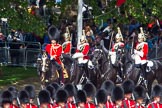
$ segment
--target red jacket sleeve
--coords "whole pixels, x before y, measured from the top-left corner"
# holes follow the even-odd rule
[[[112,48],[112,52],[116,51],[115,50],[114,45],[116,44],[113,44]]]
[[[143,56],[147,56],[148,52],[148,44],[146,42],[143,47]]]
[[[87,55],[89,51],[89,45],[85,45],[85,46],[82,52],[84,54],[82,55]]]
[[[66,54],[70,53],[71,47],[71,43],[68,43],[65,48],[64,51],[65,55]]]

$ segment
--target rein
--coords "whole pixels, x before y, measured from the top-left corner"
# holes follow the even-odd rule
[[[106,56],[101,49],[97,49],[94,51],[99,51],[97,57],[96,56],[97,59],[95,60],[98,60],[100,54],[102,54],[102,55],[105,59],[102,58],[102,60],[105,60],[101,62],[103,63],[101,64],[102,66],[101,71],[105,70],[104,69],[105,64],[109,62],[108,61],[106,57]],[[100,74],[102,78],[107,74],[107,72],[103,73],[102,74],[99,70],[99,74]],[[97,65],[100,66],[100,65],[97,61]]]

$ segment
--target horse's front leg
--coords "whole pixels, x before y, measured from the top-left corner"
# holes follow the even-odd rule
[[[45,81],[45,72],[42,72],[41,75],[40,79],[42,83],[43,82]]]

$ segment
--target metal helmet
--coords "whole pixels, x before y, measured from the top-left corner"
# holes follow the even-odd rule
[[[144,28],[140,27],[140,34],[139,32],[138,37],[139,41],[142,41],[142,40],[139,39],[143,39],[144,42],[145,40],[146,42],[146,38],[145,35],[143,31],[143,29]]]
[[[70,38],[70,34],[68,33],[64,33],[65,42],[66,40],[67,42]]]
[[[81,42],[85,40],[86,41],[87,40],[85,36],[82,36],[80,40]]]
[[[86,41],[87,41],[85,33],[85,30],[81,31],[83,32],[83,35],[82,35],[80,40],[81,42],[85,40]]]
[[[121,39],[119,40],[123,41],[123,37],[120,29],[118,26],[117,30],[118,28],[118,32],[115,37],[117,39]]]

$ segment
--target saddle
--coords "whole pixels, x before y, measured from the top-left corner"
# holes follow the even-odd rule
[[[156,66],[155,68],[155,63],[153,61],[149,60],[147,62],[146,68],[146,72],[151,72],[151,70],[156,69],[158,68]],[[135,64],[135,67],[139,69],[140,69],[141,65],[139,64]]]
[[[61,63],[62,70],[63,72],[63,77],[66,78],[64,79],[69,78],[68,72],[67,72],[66,68],[65,68],[63,63]],[[56,69],[57,75],[59,78],[59,74],[57,70]]]

